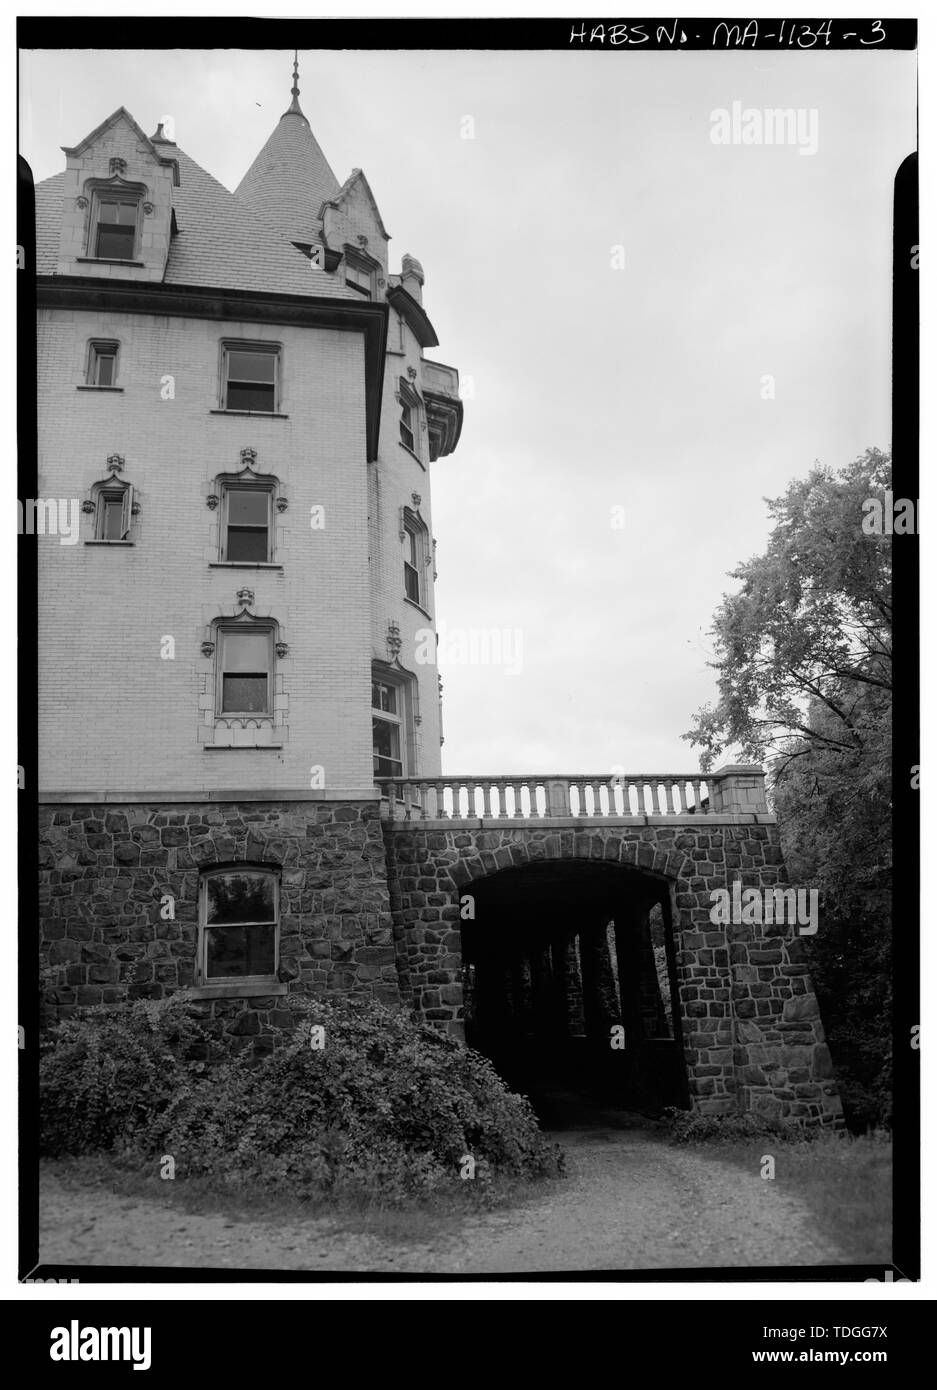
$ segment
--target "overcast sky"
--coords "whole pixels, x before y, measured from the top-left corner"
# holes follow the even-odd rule
[[[363,167],[391,236],[391,270],[408,251],[425,266],[424,302],[441,342],[430,354],[472,379],[460,446],[432,467],[433,529],[438,541],[437,617],[444,641],[457,629],[520,632],[522,669],[444,664],[444,769],[454,772],[690,771],[698,756],[679,736],[715,690],[707,632],[733,566],[763,549],[768,531],[765,502],[819,461],[838,468],[872,445],[890,446],[891,201],[894,172],[915,144],[915,55],[894,52],[663,54],[621,49],[613,53],[301,53],[301,104],[339,180]],[[60,146],[75,144],[121,104],[148,133],[171,114],[179,146],[233,190],[289,102],[292,53],[235,50],[147,52],[23,53],[21,147],[38,181],[65,167]],[[713,144],[711,112],[743,108],[816,111],[818,147]],[[762,378],[773,376],[775,399],[763,399]]]

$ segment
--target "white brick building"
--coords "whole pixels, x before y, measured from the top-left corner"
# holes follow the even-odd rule
[[[388,271],[388,237],[364,175],[358,169],[339,187],[293,93],[293,101],[233,195],[158,132],[148,139],[123,107],[67,153],[68,169],[38,187],[39,254],[40,496],[78,499],[83,508],[79,544],[44,545],[41,557],[41,791],[80,794],[312,790],[333,798],[373,793],[372,675],[383,683],[382,770],[429,776],[439,771],[440,721],[435,667],[415,662],[416,633],[434,621],[429,462],[454,447],[462,420],[456,373],[422,357],[436,337],[421,304],[423,270],[407,255],[400,275]],[[239,683],[221,668],[259,661],[267,682]],[[270,633],[269,652],[245,638]],[[133,499],[121,515],[120,489]]]
[[[436,665],[418,662],[418,632],[435,626],[429,463],[455,447],[463,419],[456,371],[422,356],[438,340],[422,305],[423,271],[410,255],[391,274],[386,230],[363,172],[338,183],[301,109],[295,69],[292,102],[233,194],[157,130],[149,138],[123,106],[66,153],[67,168],[36,188],[39,327],[39,496],[71,505],[81,519],[78,535],[45,536],[39,550],[40,798],[53,841],[43,850],[63,1004],[117,999],[130,987],[149,993],[232,980],[212,957],[205,883],[184,875],[206,856],[174,834],[211,801],[224,822],[242,824],[234,807],[263,803],[267,822],[295,838],[309,825],[374,821],[364,840],[379,845],[377,776],[438,776],[441,726]],[[211,863],[261,861],[277,872],[276,935],[257,970],[243,951],[231,972],[270,984],[357,986],[394,976],[383,863],[374,867],[376,902],[358,901],[356,948],[380,946],[391,953],[336,981],[329,956],[289,964],[292,908],[284,868],[303,854],[243,843],[215,853],[213,823],[201,824]],[[99,913],[87,904],[70,917],[61,899],[82,896],[84,878],[108,903],[170,896],[198,932],[162,976],[145,951],[118,963],[99,943]],[[156,927],[152,911],[126,914],[117,919]],[[348,950],[335,950],[335,968],[347,969]],[[99,804],[116,808],[106,831]],[[147,888],[125,879],[148,870]],[[112,946],[127,939],[115,925]]]

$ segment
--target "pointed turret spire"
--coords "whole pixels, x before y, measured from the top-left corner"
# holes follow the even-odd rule
[[[301,109],[299,103],[299,80],[298,57],[298,50],[294,50],[293,83],[291,90],[292,101],[288,109],[283,115],[293,114],[297,114],[305,119],[304,114]]]
[[[298,50],[294,52],[292,101],[238,186],[235,192],[268,221],[275,225],[295,243],[310,243],[319,238],[321,228],[320,211],[324,202],[334,198],[340,186],[313,134],[308,120],[299,104],[299,70]],[[299,116],[298,122],[286,118],[293,115]]]

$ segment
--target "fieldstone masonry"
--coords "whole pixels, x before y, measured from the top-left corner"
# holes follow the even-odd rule
[[[75,1007],[138,998],[161,998],[185,988],[193,994],[211,1035],[230,1035],[238,1046],[251,1042],[256,1051],[270,1050],[283,1030],[291,1026],[290,1003],[306,993],[340,992],[397,1003],[399,997],[383,845],[376,803],[252,802],[219,804],[71,805],[40,807],[40,939],[47,984],[46,999],[58,1016],[67,1016]],[[199,989],[195,986],[200,870],[229,862],[281,866],[279,982],[267,995],[245,997],[243,987]],[[174,919],[164,920],[160,908],[167,894],[172,896]]]
[[[797,923],[713,925],[712,892],[740,880],[744,887],[770,888],[787,883],[778,830],[764,803],[759,778],[748,791],[763,799],[694,815],[513,819],[396,819],[377,803],[279,802],[47,806],[42,809],[40,928],[49,1002],[66,1016],[77,1006],[193,990],[211,1031],[268,1050],[291,1021],[291,1005],[300,995],[339,992],[404,1004],[435,1026],[464,1037],[463,967],[460,900],[475,884],[506,871],[577,863],[621,872],[623,901],[630,895],[638,922],[650,898],[668,902],[676,966],[675,1033],[683,1045],[691,1105],[706,1115],[742,1112],[819,1124],[839,1124],[842,1111]],[[236,862],[281,865],[280,968],[277,989],[264,997],[209,997],[195,987],[199,870]],[[162,920],[159,907],[166,893],[175,899],[175,920]]]

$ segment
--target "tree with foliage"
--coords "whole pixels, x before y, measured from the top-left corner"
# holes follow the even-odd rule
[[[856,1127],[888,1121],[890,1081],[892,591],[890,538],[862,528],[869,499],[882,498],[890,482],[890,456],[872,448],[838,473],[818,466],[768,505],[775,524],[765,554],[746,561],[731,573],[742,586],[717,609],[713,631],[719,699],[699,712],[687,739],[701,748],[704,769],[729,748],[744,758],[764,764],[791,877],[820,888],[823,905],[821,931],[806,944],[849,1117]]]

